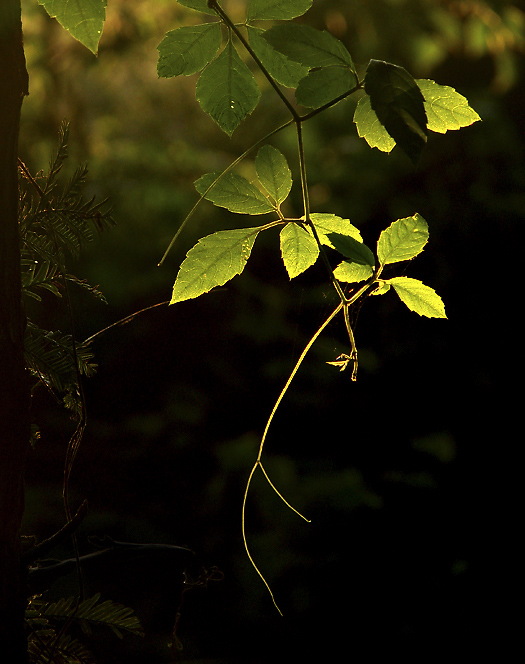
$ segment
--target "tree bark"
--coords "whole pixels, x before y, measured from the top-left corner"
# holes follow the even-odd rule
[[[27,599],[25,577],[20,558],[20,529],[24,506],[23,478],[30,437],[29,410],[30,394],[23,354],[23,345],[25,322],[21,299],[20,255],[18,224],[18,181],[17,158],[20,117],[23,96],[28,94],[28,80],[23,49],[20,0],[0,0],[0,660],[12,664],[27,662],[27,646],[24,623],[24,613]]]

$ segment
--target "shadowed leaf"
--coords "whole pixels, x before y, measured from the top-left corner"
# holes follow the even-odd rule
[[[424,98],[416,82],[410,74],[403,68],[383,61],[371,60],[367,69],[364,85],[366,91],[370,98],[370,104],[380,122],[395,141],[415,164],[418,160],[427,140],[427,119],[424,103]]]

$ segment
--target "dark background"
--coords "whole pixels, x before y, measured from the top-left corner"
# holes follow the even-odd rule
[[[430,225],[430,243],[406,273],[435,288],[445,301],[448,321],[424,319],[409,311],[391,294],[367,302],[359,314],[355,337],[361,354],[358,382],[325,363],[348,350],[343,321],[333,322],[309,354],[272,423],[265,451],[265,465],[276,486],[312,523],[307,524],[287,509],[257,475],[248,500],[247,525],[250,550],[271,586],[284,617],[279,616],[244,552],[240,526],[241,499],[268,415],[301,350],[336,302],[319,265],[290,283],[279,258],[277,233],[260,235],[245,273],[217,292],[171,307],[159,306],[99,336],[94,343],[99,370],[85,385],[89,422],[70,482],[73,502],[88,498],[90,511],[78,534],[82,552],[91,552],[88,535],[108,535],[117,540],[185,545],[195,551],[194,580],[202,566],[219,570],[206,586],[186,592],[177,634],[183,646],[175,661],[225,662],[326,661],[336,656],[363,662],[394,654],[413,661],[485,650],[492,633],[484,626],[494,611],[495,563],[481,561],[498,536],[499,504],[511,460],[509,376],[515,364],[510,292],[517,281],[518,228],[524,210],[523,107],[524,14],[514,2],[379,1],[374,3],[316,1],[304,20],[341,38],[362,70],[371,57],[403,65],[417,78],[431,78],[464,94],[484,121],[457,132],[433,135],[417,169],[397,148],[390,156],[369,148],[356,134],[352,119],[355,102],[347,100],[304,126],[312,209],[349,217],[373,248],[380,231],[398,218],[420,212]],[[33,170],[46,167],[62,118],[71,121],[70,168],[87,159],[91,168],[87,195],[109,196],[118,226],[94,245],[73,270],[105,292],[109,306],[73,293],[76,333],[81,339],[140,309],[168,300],[180,261],[198,238],[219,229],[254,222],[204,204],[161,269],[156,266],[174,232],[196,199],[192,184],[202,173],[226,166],[255,140],[288,118],[267,89],[258,108],[229,140],[200,109],[194,97],[195,79],[156,80],[156,47],[167,30],[204,19],[172,2],[112,1],[97,60],[34,6],[25,7],[25,47],[32,87],[25,105],[19,154]],[[93,576],[88,587],[134,606],[150,630],[145,640],[134,637],[97,644],[103,661],[169,662],[168,631],[180,601],[181,561],[152,557]],[[64,456],[74,423],[42,393],[35,398],[34,413],[43,435],[29,462],[24,533],[46,538],[64,523],[61,491]],[[49,297],[39,314],[41,325],[68,330],[66,305]],[[298,176],[292,128],[272,142],[287,155],[294,178]],[[68,543],[53,554],[66,559],[74,551]],[[291,194],[297,212],[301,209],[298,185]],[[76,594],[75,578],[59,592]],[[229,3],[242,21],[241,3]]]

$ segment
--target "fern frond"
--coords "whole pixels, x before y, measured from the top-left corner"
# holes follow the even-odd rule
[[[44,289],[49,291],[57,297],[62,297],[63,283],[63,273],[55,263],[48,260],[43,260],[39,261],[28,258],[21,258],[21,274],[23,295],[41,301],[39,289]],[[65,279],[70,282],[91,293],[93,296],[107,304],[107,300],[98,288],[89,284],[86,280],[80,279],[74,275],[70,274],[66,274]]]
[[[57,178],[67,154],[68,125],[62,125],[56,155],[52,160],[47,174],[31,175],[25,165],[21,164],[19,183],[20,195],[19,218],[22,254],[34,252],[42,259],[49,260],[54,256],[57,265],[63,266],[67,255],[77,258],[80,252],[96,235],[114,224],[106,199],[95,203],[95,196],[86,201],[82,196],[82,189],[85,184],[87,173],[87,165],[80,165],[65,184],[59,185]]]
[[[66,274],[66,280],[71,282],[75,284],[81,288],[86,290],[92,294],[96,298],[100,300],[106,304],[108,303],[105,297],[101,291],[95,286],[91,286],[86,280],[78,278],[70,274]]]
[[[55,264],[48,260],[39,261],[27,258],[22,258],[21,263],[22,293],[39,301],[42,299],[37,289],[44,289],[49,291],[57,297],[63,297],[60,291],[61,283],[61,272]]]
[[[58,134],[57,146],[55,151],[51,158],[45,184],[43,188],[46,194],[47,193],[52,190],[56,182],[57,177],[68,155],[68,146],[69,130],[70,124],[66,121],[62,121],[59,127]]]
[[[32,633],[28,640],[28,653],[30,663],[47,664],[95,664],[96,660],[93,654],[79,641],[66,634],[58,634],[53,630],[43,630]]]
[[[77,374],[74,362],[75,354],[73,350],[73,343],[71,335],[64,334],[58,331],[47,331],[28,321],[26,329],[24,354],[27,367],[32,375],[45,385],[54,395],[56,399],[75,412],[79,412],[80,404],[77,382]],[[93,354],[89,347],[81,343],[76,343],[75,348],[79,371],[84,375],[90,376],[95,373],[97,365],[92,362]]]
[[[123,638],[122,630],[138,635],[143,636],[144,632],[139,620],[132,608],[107,600],[99,603],[101,593],[99,593],[77,605],[77,597],[62,598],[56,602],[42,605],[39,612],[40,617],[50,620],[74,620],[84,626],[102,625],[111,629],[119,638]]]

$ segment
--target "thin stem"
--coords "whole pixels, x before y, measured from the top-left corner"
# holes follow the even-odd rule
[[[241,523],[242,535],[243,540],[246,553],[250,562],[269,592],[270,596],[275,607],[281,616],[283,616],[282,612],[277,604],[272,591],[264,576],[259,569],[252,556],[249,549],[246,536],[245,517],[247,498],[253,476],[260,462],[256,461],[251,470],[247,482],[243,498]]]
[[[306,223],[310,229],[316,242],[322,259],[328,272],[331,281],[343,304],[346,300],[345,296],[341,286],[335,277],[331,266],[314,224],[312,222],[310,216],[310,212],[309,195],[307,179],[302,127],[302,121],[298,120],[296,124],[298,144],[300,171],[300,175],[303,199],[304,218]]]
[[[358,82],[354,87],[327,103],[303,115],[299,118],[301,122],[308,120],[322,112],[332,107],[352,94],[364,88],[362,82]]]
[[[100,330],[89,337],[82,343],[89,344],[96,338],[100,335],[104,333],[117,326],[123,325],[132,321],[138,315],[157,307],[169,304],[169,301],[165,301],[146,307],[127,316],[119,320]]]
[[[169,253],[177,240],[183,229],[193,216],[202,201],[213,187],[229,172],[236,166],[248,155],[257,148],[268,141],[271,137],[292,124],[295,120],[290,120],[270,132],[260,139],[226,167],[226,168],[209,186],[203,193],[186,216],[170,242],[164,254],[158,264],[158,267],[162,266]]]
[[[275,404],[267,421],[260,444],[257,458],[250,472],[245,489],[242,505],[241,521],[242,535],[244,546],[248,557],[252,565],[266,587],[277,610],[282,615],[269,585],[264,576],[257,566],[251,554],[248,546],[246,534],[245,519],[247,498],[254,474],[258,467],[260,467],[270,486],[287,506],[307,522],[309,521],[286,501],[270,480],[261,462],[264,446],[270,425],[280,404],[286,393],[292,381],[299,369],[306,355],[319,336],[327,326],[339,312],[343,306],[341,302],[328,318],[321,325],[309,341],[301,354]]]
[[[301,518],[308,523],[311,523],[311,520],[307,518],[303,515],[287,501],[284,497],[278,490],[270,479],[263,465],[261,460],[259,458],[259,466],[265,478],[272,489],[287,507]]]
[[[299,369],[306,355],[317,339],[328,325],[344,306],[341,302],[325,321],[320,326],[304,348],[279,396],[272,410],[265,427],[261,441],[257,461],[259,463],[270,425],[274,417],[278,407],[283,399],[292,381]]]

